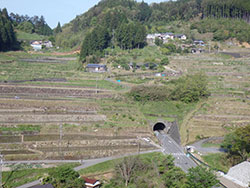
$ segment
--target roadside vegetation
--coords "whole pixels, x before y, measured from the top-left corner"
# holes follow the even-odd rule
[[[26,183],[28,183],[37,180],[41,178],[45,175],[51,171],[53,171],[59,169],[69,168],[71,169],[79,165],[80,164],[74,163],[76,164],[65,164],[58,167],[49,168],[45,169],[41,168],[33,168],[33,166],[31,166],[27,169],[20,169],[22,168],[26,168],[26,166],[20,166],[16,165],[11,167],[13,170],[7,172],[3,172],[3,180],[2,180],[4,188],[11,188],[20,186]]]

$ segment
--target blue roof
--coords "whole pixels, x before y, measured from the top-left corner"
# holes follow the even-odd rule
[[[96,64],[89,64],[88,63],[87,68],[95,68],[106,67],[106,65]]]

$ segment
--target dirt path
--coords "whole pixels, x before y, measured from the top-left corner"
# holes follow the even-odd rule
[[[189,141],[189,133],[188,124],[189,122],[195,115],[203,106],[206,102],[207,101],[201,101],[203,102],[199,102],[199,103],[194,110],[193,110],[184,118],[183,123],[182,123],[180,128],[180,132],[182,143],[182,144],[186,145]]]

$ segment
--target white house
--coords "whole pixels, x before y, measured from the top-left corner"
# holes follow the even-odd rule
[[[34,50],[37,51],[41,50],[44,45],[46,48],[50,48],[53,47],[52,42],[50,41],[44,41],[46,42],[40,41],[31,41],[30,46],[31,44],[31,48],[32,46]]]
[[[42,41],[31,41],[30,46],[31,44],[31,48],[32,46],[34,50],[37,51],[41,50],[42,48]]]
[[[178,34],[174,36],[174,37],[178,39],[185,40],[187,39],[187,36],[183,34]]]

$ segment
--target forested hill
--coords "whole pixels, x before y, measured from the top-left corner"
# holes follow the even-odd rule
[[[15,33],[13,28],[12,23],[8,14],[7,9],[4,8],[2,11],[0,8],[0,51],[5,51],[18,49],[18,44]]]
[[[150,5],[144,2],[137,2],[134,0],[103,0],[83,14],[78,16],[68,24],[64,25],[62,33],[57,34],[57,45],[71,48],[77,46],[79,46],[87,31],[104,22],[111,22],[114,24],[121,21],[125,18],[129,20],[142,23],[149,29],[155,25],[165,25],[171,21],[182,20],[188,21],[190,19],[198,17],[202,19],[207,18],[224,18],[241,19],[250,22],[250,0],[185,0],[169,1],[158,3],[154,3]]]

